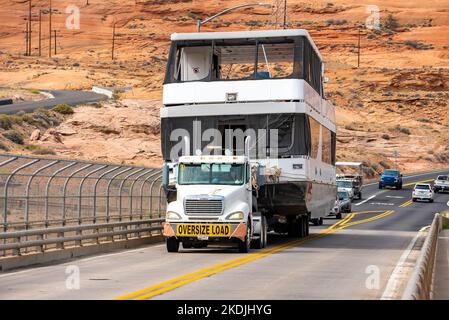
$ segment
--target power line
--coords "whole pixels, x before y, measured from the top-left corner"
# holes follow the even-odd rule
[[[28,18],[29,25],[28,40],[28,55],[31,56],[32,40],[31,33],[32,35],[32,5],[31,0],[29,0],[28,3],[29,3]]]
[[[41,56],[41,49],[42,33],[42,10],[39,10],[39,56]]]
[[[114,56],[115,44],[115,35],[116,23],[114,23],[113,28],[112,46],[112,60],[114,60]]]

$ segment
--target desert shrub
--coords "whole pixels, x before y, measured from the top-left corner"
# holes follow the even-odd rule
[[[341,20],[333,19],[329,19],[325,21],[328,26],[333,25],[342,25],[347,23],[347,20]]]
[[[248,26],[257,27],[263,26],[263,23],[259,20],[249,20],[244,23]]]
[[[69,115],[74,113],[73,108],[70,106],[66,104],[60,104],[51,109],[54,111],[64,115]]]
[[[393,128],[393,131],[405,134],[410,135],[411,133],[410,129],[405,127],[400,127],[402,126],[398,125],[397,126]]]
[[[36,155],[56,155],[56,152],[53,150],[49,148],[45,148],[39,147],[32,152],[32,153]]]
[[[416,41],[406,40],[408,41],[404,41],[404,45],[411,47],[418,50],[429,50],[433,49],[433,45],[429,44],[421,43],[417,41]]]
[[[383,25],[384,28],[389,30],[393,30],[399,27],[399,24],[396,18],[391,14],[389,14],[386,19]]]
[[[449,153],[439,153],[434,155],[435,158],[438,162],[445,163],[449,162]]]
[[[386,140],[390,140],[390,136],[388,134],[384,134],[380,137],[382,137],[382,139]]]
[[[432,122],[431,121],[431,120],[427,118],[420,118],[416,120],[419,122],[428,123]]]
[[[354,123],[350,123],[350,124],[345,125],[345,129],[347,130],[351,130],[352,131],[356,130],[356,127]]]
[[[30,151],[33,151],[37,149],[38,147],[37,145],[29,144],[30,145],[26,145],[25,148],[26,149]]]
[[[7,151],[9,151],[9,149],[6,145],[1,142],[0,143],[0,150]]]
[[[3,135],[5,138],[17,144],[23,145],[24,143],[23,137],[22,136],[19,132],[12,130],[11,131],[5,132]]]
[[[0,116],[0,128],[5,129],[3,130],[8,130],[12,128],[12,124],[11,117],[7,115],[3,114],[1,115]]]
[[[385,161],[381,160],[379,163],[379,165],[386,169],[390,169],[391,168],[389,164]]]
[[[35,89],[33,89],[29,91],[33,94],[40,94],[40,91]]]

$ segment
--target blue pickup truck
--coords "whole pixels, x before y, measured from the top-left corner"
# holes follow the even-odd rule
[[[392,170],[388,169],[390,170],[385,170],[382,174],[379,183],[379,189],[381,189],[385,187],[393,187],[397,189],[402,189],[402,179],[403,175],[401,174],[399,170]]]

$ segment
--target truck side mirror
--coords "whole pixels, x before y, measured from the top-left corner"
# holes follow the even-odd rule
[[[260,164],[257,168],[257,183],[260,187],[261,186],[265,184],[265,166],[260,166]]]

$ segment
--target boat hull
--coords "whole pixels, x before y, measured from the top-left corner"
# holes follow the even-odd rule
[[[337,189],[336,185],[304,181],[290,181],[288,182],[282,182],[274,184],[268,184],[261,187],[259,191],[258,202],[258,210],[263,210],[273,215],[288,216],[294,216],[309,213],[311,218],[318,218],[323,217],[329,214],[335,201]]]

